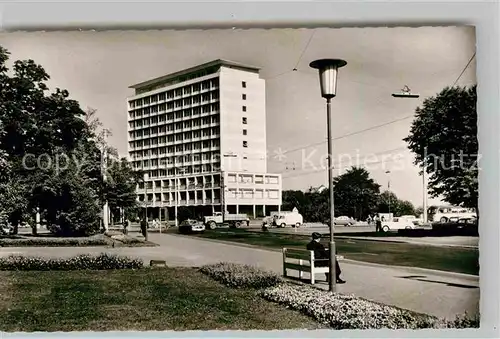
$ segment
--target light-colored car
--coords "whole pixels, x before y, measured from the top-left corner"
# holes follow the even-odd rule
[[[356,220],[355,220],[352,218],[345,216],[338,216],[340,217],[336,217],[334,223],[336,225],[347,226],[351,226],[356,224]]]
[[[419,226],[423,224],[423,220],[413,215],[404,215],[398,218],[403,219],[405,219],[412,222],[414,225]]]
[[[405,218],[397,217],[392,219],[392,221],[386,221],[382,222],[382,231],[385,232],[396,231],[402,229],[414,229],[418,227],[418,226],[414,224],[411,220]]]
[[[348,227],[356,224],[358,222],[352,218],[350,218],[346,216],[340,216],[335,218],[334,225],[342,226],[346,226]],[[322,223],[324,223],[326,225],[330,225],[330,219],[328,219]]]
[[[181,222],[178,229],[180,234],[181,233],[189,233],[200,232],[204,232],[206,228],[203,222],[201,221],[190,219],[188,219]]]

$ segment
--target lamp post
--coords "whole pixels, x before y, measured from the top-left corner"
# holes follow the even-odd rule
[[[148,215],[147,211],[148,203],[148,173],[144,173],[143,182],[144,182],[145,196],[145,217],[147,223],[148,221]]]
[[[423,179],[422,177],[423,183],[423,213],[424,223],[427,223],[427,183],[426,162],[427,150],[425,147],[425,150],[423,158]],[[412,93],[410,88],[409,88],[406,84],[402,90],[401,88],[401,92],[392,93],[392,96],[396,98],[419,98],[420,94],[416,93]]]
[[[178,206],[179,194],[180,182],[179,184],[180,179],[177,175],[177,170],[178,170],[184,174],[186,170],[186,168],[181,166],[174,166],[174,171],[175,193],[175,203],[174,207],[175,217],[175,226],[178,227]]]
[[[388,200],[389,198],[388,203],[389,215],[391,212],[391,200],[390,183],[390,172],[391,174],[390,170],[388,170],[385,172],[388,176]]]
[[[336,289],[336,280],[335,267],[336,255],[334,237],[334,202],[333,179],[332,139],[331,126],[331,99],[336,96],[337,78],[338,69],[346,65],[346,61],[338,59],[321,59],[310,62],[310,67],[318,70],[319,72],[321,93],[322,97],[326,99],[327,105],[327,127],[328,149],[328,181],[329,189],[330,211],[330,234],[329,251],[330,255],[329,266],[329,272],[330,276],[329,283],[329,290],[334,293]]]

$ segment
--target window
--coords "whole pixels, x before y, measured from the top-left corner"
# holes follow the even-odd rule
[[[244,81],[242,81],[242,87],[245,88],[246,88],[246,82]]]
[[[247,118],[245,117],[242,118],[242,123],[245,124],[247,124]]]
[[[246,147],[244,148],[248,147],[248,145],[247,141],[243,141],[243,147]]]
[[[243,135],[247,135],[247,130],[245,129],[243,129]]]
[[[242,111],[245,112],[247,111],[247,107],[246,106],[242,106]]]
[[[246,94],[242,94],[242,100],[246,100],[247,96],[246,98]]]

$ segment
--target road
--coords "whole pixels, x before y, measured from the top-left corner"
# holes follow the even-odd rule
[[[453,318],[466,311],[470,314],[477,314],[479,310],[479,277],[413,268],[393,267],[370,264],[342,261],[343,278],[348,281],[346,285],[338,285],[338,292],[357,295],[375,301],[441,317]],[[116,248],[102,248],[96,247],[86,248],[68,247],[64,248],[34,247],[0,248],[0,256],[6,256],[10,254],[43,256],[48,257],[66,257],[84,253],[95,254],[105,252],[142,258],[147,264],[151,259],[166,260],[168,266],[187,266],[194,267],[224,261],[258,266],[282,274],[282,256],[280,252],[207,240],[172,234],[150,233],[149,240],[161,245],[157,247]],[[327,289],[327,284],[319,281],[318,286]]]

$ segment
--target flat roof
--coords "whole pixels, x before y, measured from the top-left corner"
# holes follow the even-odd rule
[[[156,84],[154,83],[163,82],[184,75],[200,71],[206,68],[217,66],[225,66],[238,68],[254,72],[259,72],[260,68],[255,66],[249,65],[227,60],[218,59],[199,65],[195,66],[176,72],[172,73],[159,77],[136,84],[129,86],[129,88],[138,89],[149,86]]]

